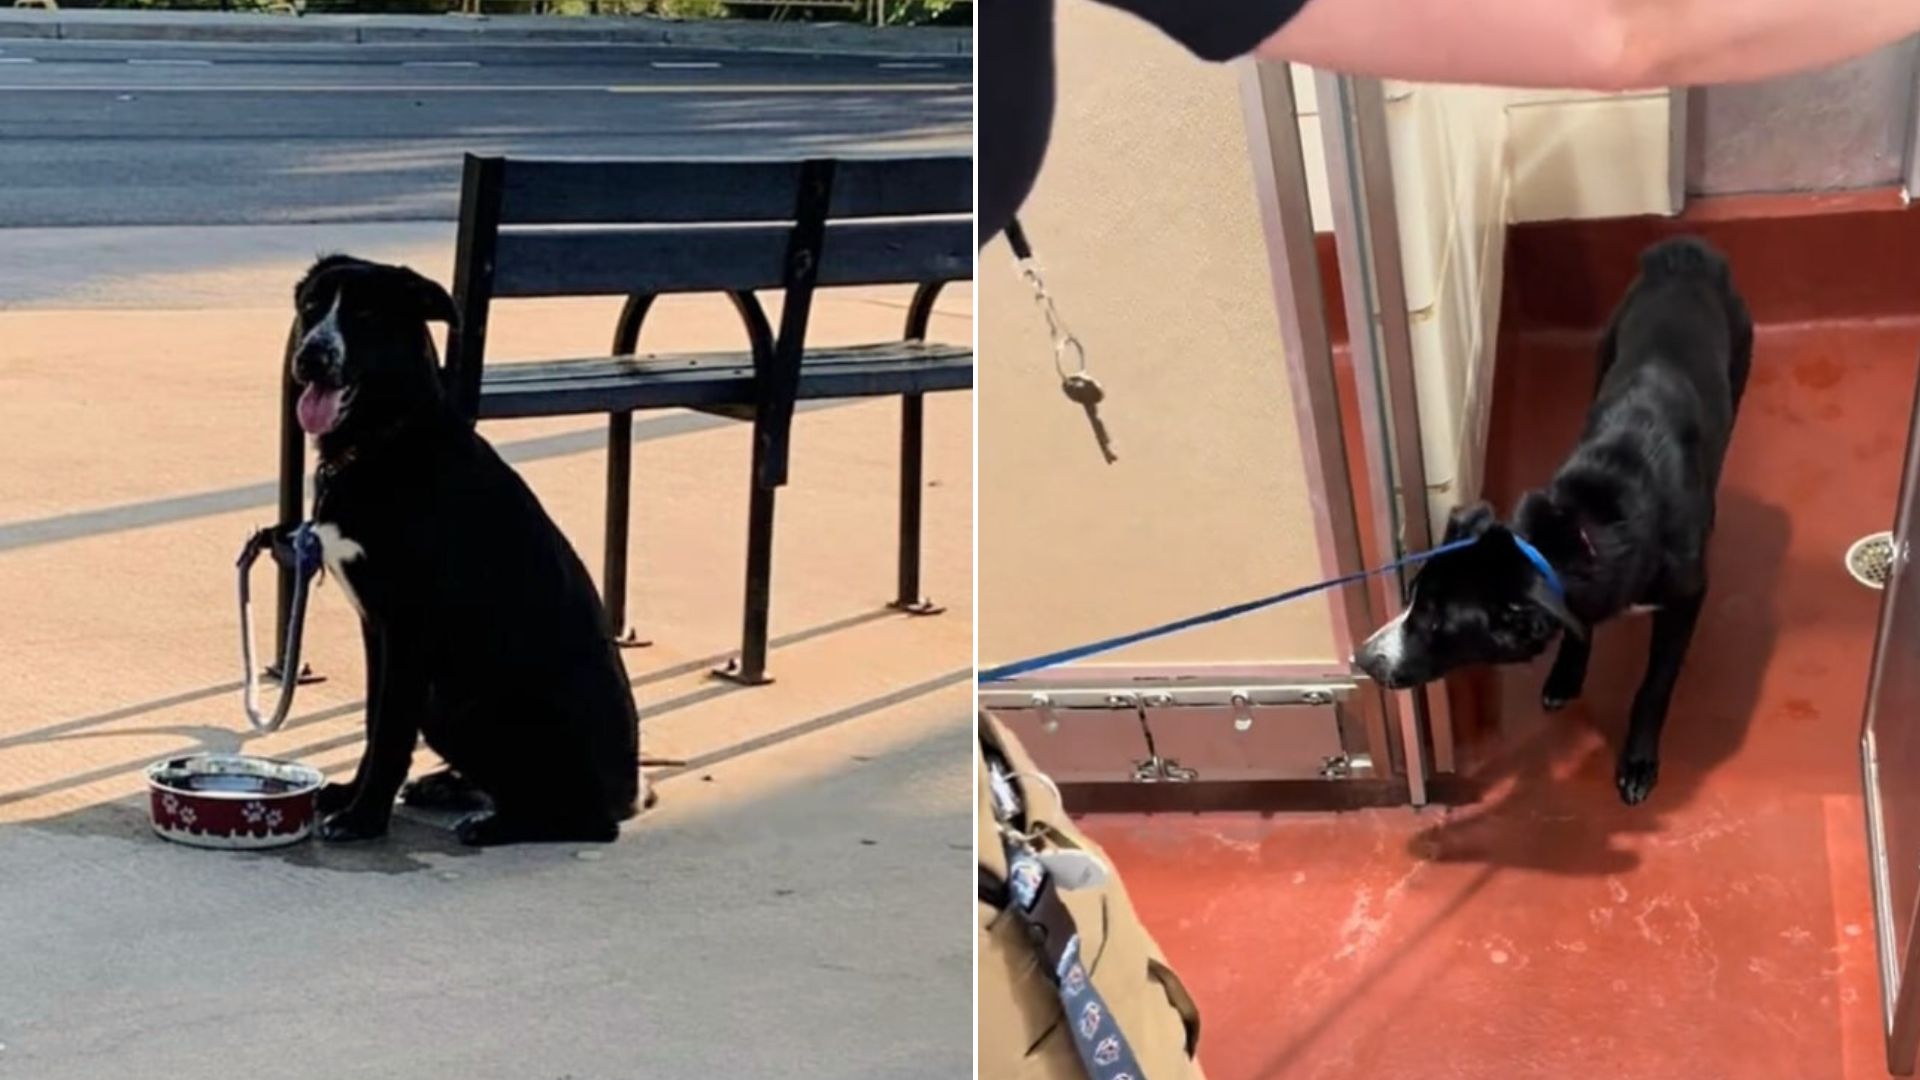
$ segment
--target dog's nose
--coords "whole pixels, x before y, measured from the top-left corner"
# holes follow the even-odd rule
[[[1379,680],[1381,663],[1378,654],[1366,647],[1362,647],[1354,653],[1350,659],[1352,665],[1376,681]]]
[[[317,381],[326,376],[332,367],[331,358],[326,349],[309,344],[301,347],[295,354],[292,370],[295,380],[304,384],[309,384]]]

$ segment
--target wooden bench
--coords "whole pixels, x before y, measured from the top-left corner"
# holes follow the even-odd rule
[[[738,658],[717,674],[749,684],[766,682],[775,492],[787,482],[791,419],[798,400],[892,396],[901,397],[898,565],[893,607],[921,615],[941,610],[921,597],[920,560],[924,394],[972,387],[972,349],[925,341],[934,305],[944,285],[973,276],[972,160],[965,156],[739,161],[550,161],[468,156],[465,163],[453,293],[460,319],[449,332],[443,372],[450,395],[465,415],[478,419],[585,414],[609,415],[605,566],[601,584],[611,632],[625,644],[641,644],[627,625],[626,598],[633,411],[684,407],[741,419],[754,425],[742,647]],[[487,329],[494,299],[625,295],[609,355],[486,366]],[[820,286],[914,286],[900,340],[856,347],[805,348],[812,297]],[[635,352],[645,320],[657,297],[691,293],[726,294],[742,321],[748,347],[734,352],[650,356]],[[280,517],[288,525],[304,516],[305,446],[293,412],[294,388],[288,379],[282,417]],[[756,292],[777,289],[783,293],[779,326],[772,325]],[[282,627],[291,578],[282,573]]]

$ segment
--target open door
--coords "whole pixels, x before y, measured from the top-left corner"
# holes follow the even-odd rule
[[[1896,1075],[1912,1075],[1920,1039],[1920,957],[1914,950],[1915,913],[1920,910],[1920,760],[1920,570],[1911,559],[1920,490],[1920,403],[1917,399],[1897,508],[1893,552],[1868,690],[1861,750],[1889,1070]]]

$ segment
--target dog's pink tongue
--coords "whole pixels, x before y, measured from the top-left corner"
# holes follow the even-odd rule
[[[311,435],[322,435],[332,430],[339,418],[342,391],[337,389],[326,389],[310,384],[303,391],[297,403],[298,419],[304,431]]]

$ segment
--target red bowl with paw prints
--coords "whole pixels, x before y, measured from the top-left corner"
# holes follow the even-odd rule
[[[236,850],[273,848],[297,843],[311,836],[316,816],[315,799],[325,777],[316,769],[292,762],[232,754],[199,754],[159,761],[147,769],[152,828],[164,839],[197,847]]]

